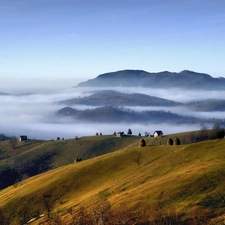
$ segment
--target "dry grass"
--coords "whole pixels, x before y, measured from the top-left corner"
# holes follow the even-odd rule
[[[32,203],[30,210],[36,211],[39,206],[42,214],[45,211],[42,203],[43,195],[50,195],[54,200],[54,207],[53,211],[59,211],[65,213],[64,217],[66,218],[66,212],[71,207],[75,210],[82,206],[90,206],[102,199],[106,198],[112,205],[114,209],[118,208],[124,202],[130,209],[141,202],[147,203],[151,205],[158,204],[165,209],[173,208],[187,216],[192,209],[197,206],[210,209],[213,214],[220,214],[225,204],[222,198],[225,194],[225,183],[223,182],[225,177],[225,156],[224,152],[225,146],[225,140],[213,140],[190,145],[172,146],[163,145],[159,146],[147,146],[143,148],[131,147],[91,159],[61,167],[21,182],[16,187],[15,185],[0,191],[0,207],[8,211],[19,210],[20,206],[20,200],[25,198]],[[136,163],[139,156],[140,164]]]

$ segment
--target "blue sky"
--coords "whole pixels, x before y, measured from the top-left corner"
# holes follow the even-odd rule
[[[45,80],[67,80],[71,86],[75,80],[83,80],[95,77],[101,73],[126,69],[141,69],[151,72],[157,72],[166,70],[177,72],[186,69],[207,73],[215,77],[225,76],[225,0],[219,0],[88,0],[0,0],[0,77],[9,83],[15,81],[19,82]]]

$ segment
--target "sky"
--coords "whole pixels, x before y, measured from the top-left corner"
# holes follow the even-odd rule
[[[102,73],[127,69],[139,69],[151,72],[158,72],[167,70],[173,72],[179,72],[186,69],[194,71],[207,73],[214,77],[225,76],[225,65],[224,61],[225,51],[225,0],[219,0],[85,0],[0,0],[0,91],[4,91],[8,88],[23,87],[31,88],[38,85],[45,87],[49,86],[60,87],[73,86],[81,81],[94,78]]]

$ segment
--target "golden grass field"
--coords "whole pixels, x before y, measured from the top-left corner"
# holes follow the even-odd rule
[[[43,198],[49,198],[54,199],[53,206],[51,213],[59,213],[65,222],[69,217],[68,209],[76,210],[82,206],[92,206],[102,199],[107,199],[111,204],[114,209],[118,208],[122,203],[126,204],[128,208],[132,208],[141,203],[145,203],[149,205],[160,205],[164,210],[174,209],[185,217],[189,217],[194,210],[200,207],[206,210],[215,216],[223,215],[225,204],[223,197],[225,197],[225,139],[219,139],[190,144],[174,146],[164,145],[165,139],[155,138],[145,138],[147,146],[142,148],[138,147],[138,138],[130,145],[120,150],[100,156],[85,160],[81,162],[68,164],[28,179],[0,191],[0,207],[6,215],[11,217],[11,224],[17,224],[18,213],[25,204],[29,204],[29,210],[34,212],[40,210],[40,214],[46,214],[43,205]],[[37,224],[44,221],[45,217],[32,223]],[[155,145],[160,142],[161,145]]]

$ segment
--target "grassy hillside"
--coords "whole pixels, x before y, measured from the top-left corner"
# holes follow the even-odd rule
[[[31,140],[23,142],[19,142],[15,149],[12,148],[9,141],[0,142],[0,187],[1,189],[13,184],[19,181],[38,174],[60,166],[68,164],[73,163],[76,158],[82,158],[83,160],[91,158],[110,152],[123,148],[136,141],[138,137],[121,138],[117,138],[111,135],[101,135],[103,136],[83,137],[78,139],[74,139],[54,141],[45,141]]]
[[[91,207],[102,199],[106,199],[111,205],[114,210],[121,207],[121,202],[125,204],[127,208],[133,209],[141,204],[148,204],[149,207],[157,206],[166,211],[172,208],[181,215],[184,221],[188,221],[196,210],[200,210],[206,213],[208,218],[218,216],[224,213],[225,201],[225,154],[224,156],[225,143],[225,139],[220,139],[202,142],[186,145],[174,146],[162,145],[152,146],[152,138],[146,138],[147,147],[138,148],[138,140],[134,146],[130,146],[121,150],[80,162],[67,165],[23,181],[16,186],[12,186],[0,191],[0,206],[5,217],[10,218],[11,224],[18,224],[18,219],[24,218],[24,212],[26,211],[27,218],[44,213],[46,216],[32,224],[38,224],[46,219],[48,213],[47,206],[50,205],[49,210],[53,215],[58,212],[64,224],[70,224],[73,213],[81,207]],[[13,217],[10,212],[14,212]]]

